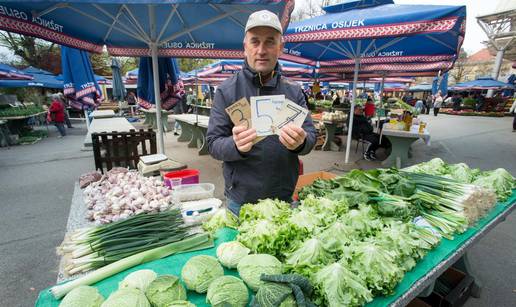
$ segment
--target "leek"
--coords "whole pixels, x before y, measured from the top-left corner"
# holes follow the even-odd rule
[[[114,262],[88,274],[61,285],[56,285],[49,290],[56,299],[59,299],[78,286],[90,285],[123,271],[135,266],[169,256],[178,253],[199,250],[213,247],[214,245],[213,240],[209,234],[197,234],[186,239],[163,246],[142,252]]]

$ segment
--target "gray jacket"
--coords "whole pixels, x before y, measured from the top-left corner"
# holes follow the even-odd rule
[[[299,169],[298,155],[307,155],[312,149],[316,140],[316,133],[310,115],[308,115],[302,126],[307,134],[304,144],[294,151],[290,151],[279,142],[279,138],[275,135],[269,136],[254,145],[249,153],[241,154],[237,149],[232,136],[233,124],[224,109],[245,96],[249,102],[251,96],[272,95],[284,94],[286,98],[306,108],[305,98],[299,85],[282,77],[276,65],[275,76],[262,86],[257,73],[252,70],[245,61],[243,69],[222,83],[217,89],[211,111],[207,135],[207,140],[210,154],[216,159],[223,161],[223,174],[225,182],[225,196],[240,204],[249,203],[256,203],[259,199],[274,198],[290,201],[297,181]]]

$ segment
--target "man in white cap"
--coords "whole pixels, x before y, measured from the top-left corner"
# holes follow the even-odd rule
[[[298,178],[299,166],[298,156],[308,154],[315,144],[316,136],[310,114],[305,120],[301,128],[290,124],[281,129],[280,136],[269,136],[257,143],[253,142],[257,137],[255,129],[242,126],[234,126],[224,109],[245,96],[249,102],[251,96],[284,95],[288,99],[306,108],[304,95],[299,85],[282,77],[278,61],[283,49],[282,33],[283,29],[277,16],[273,12],[262,10],[250,15],[245,28],[244,47],[245,59],[243,69],[225,81],[217,88],[211,112],[207,135],[209,152],[215,159],[223,161],[223,172],[225,183],[225,194],[227,198],[227,205],[231,212],[238,216],[242,204],[255,203],[260,199],[271,198],[290,201]]]

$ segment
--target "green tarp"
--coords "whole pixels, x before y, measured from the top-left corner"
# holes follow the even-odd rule
[[[409,289],[415,282],[423,277],[427,274],[437,265],[448,258],[469,239],[476,234],[490,222],[498,216],[516,204],[516,189],[510,197],[505,203],[499,203],[482,219],[477,224],[470,228],[463,234],[455,236],[454,240],[443,239],[440,245],[426,255],[416,266],[412,271],[407,272],[401,283],[397,286],[393,295],[386,297],[377,297],[370,303],[366,306],[386,306],[395,301]],[[118,283],[130,273],[137,270],[144,269],[153,269],[158,275],[167,274],[171,274],[180,276],[181,269],[188,259],[193,256],[202,254],[216,256],[216,247],[223,242],[234,240],[237,234],[236,230],[228,229],[222,229],[218,234],[214,248],[188,253],[173,255],[166,258],[141,265],[120,273],[95,284],[101,293],[106,298],[118,287]],[[37,307],[51,307],[59,305],[59,301],[55,300],[48,290],[50,289],[45,289],[40,293],[35,305]],[[199,307],[204,306],[208,306],[205,301],[205,295],[201,295],[188,290],[188,300],[195,304]],[[229,270],[225,269],[225,274],[230,275],[238,276],[237,270]]]

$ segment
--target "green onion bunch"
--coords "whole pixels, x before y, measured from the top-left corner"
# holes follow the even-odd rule
[[[124,220],[91,228],[80,229],[66,237],[64,241],[58,249],[58,253],[64,256],[65,262],[65,272],[69,275],[73,275],[102,267],[106,265],[135,254],[182,240],[192,234],[191,227],[185,225],[179,208],[166,211],[154,213],[141,213]]]

